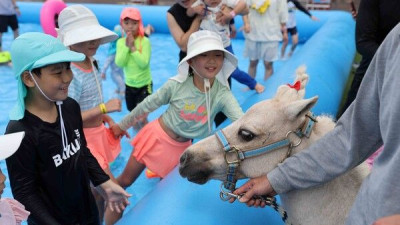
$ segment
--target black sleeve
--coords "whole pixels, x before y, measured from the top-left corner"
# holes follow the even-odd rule
[[[24,205],[26,209],[31,213],[29,217],[33,217],[37,224],[50,225],[57,225],[59,224],[49,211],[39,194],[37,182],[38,182],[35,165],[36,165],[36,151],[33,146],[35,146],[35,140],[32,133],[23,128],[23,125],[17,121],[11,121],[7,127],[6,133],[12,133],[22,131],[26,132],[19,149],[10,157],[6,159],[7,167],[12,191],[14,198]]]
[[[312,15],[301,3],[296,0],[290,0],[293,2],[297,9],[298,9],[309,16],[310,18]]]
[[[109,177],[103,170],[100,166],[96,159],[91,153],[87,146],[87,142],[84,136],[85,135],[83,135],[82,140],[83,151],[86,161],[90,181],[92,182],[94,186],[97,186],[105,182],[110,179]],[[70,98],[73,101],[77,110],[77,114],[79,119],[80,126],[80,133],[83,134],[83,121],[82,120],[81,113],[79,105],[74,99]]]
[[[379,46],[378,36],[379,24],[379,4],[378,6],[379,1],[375,0],[362,0],[360,3],[359,10],[357,15],[356,24],[356,47],[358,52],[365,58],[372,59]]]

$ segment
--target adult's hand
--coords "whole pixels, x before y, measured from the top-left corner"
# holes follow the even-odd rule
[[[245,203],[250,207],[252,206],[255,207],[265,207],[265,202],[258,199],[252,198],[256,196],[266,195],[271,196],[276,195],[276,193],[273,189],[266,175],[255,178],[253,178],[248,181],[243,185],[234,191],[233,193],[237,195],[242,195],[242,196],[239,200],[240,202]],[[234,199],[231,199],[230,202],[234,202]]]

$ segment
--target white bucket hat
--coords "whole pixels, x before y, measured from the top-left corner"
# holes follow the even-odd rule
[[[178,66],[178,75],[172,78],[172,79],[182,82],[186,80],[188,76],[189,67],[188,60],[202,53],[214,50],[219,50],[224,52],[224,60],[223,65],[221,70],[216,77],[221,84],[225,86],[229,87],[228,80],[229,77],[236,68],[237,66],[237,60],[235,56],[228,51],[224,49],[222,40],[220,36],[215,32],[210,31],[206,30],[201,30],[191,34],[188,41],[187,53],[186,57],[182,59]]]
[[[74,44],[99,39],[101,39],[100,43],[102,44],[110,42],[116,40],[118,37],[118,35],[104,27],[100,25],[96,17],[93,12],[84,6],[79,4],[75,5],[69,6],[61,11],[58,18],[59,29],[57,29],[58,38],[62,41],[65,46],[70,46]]]

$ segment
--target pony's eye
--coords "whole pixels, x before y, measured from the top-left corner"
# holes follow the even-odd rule
[[[240,129],[238,133],[238,134],[241,138],[243,140],[247,142],[248,142],[254,139],[255,135],[251,132],[247,130],[243,129]]]

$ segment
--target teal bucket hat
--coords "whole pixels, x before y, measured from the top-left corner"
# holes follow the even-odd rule
[[[36,68],[40,68],[45,66],[62,62],[71,62],[82,61],[86,58],[84,54],[79,53],[68,50],[61,42],[61,41],[54,37],[43,33],[35,32],[31,32],[20,35],[17,39],[15,39],[12,43],[10,51],[13,65],[14,74],[17,80],[18,90],[18,95],[16,104],[9,114],[10,120],[18,120],[23,118],[25,110],[24,98],[26,97],[27,91],[26,87],[22,80],[21,75],[24,71],[30,71]]]

